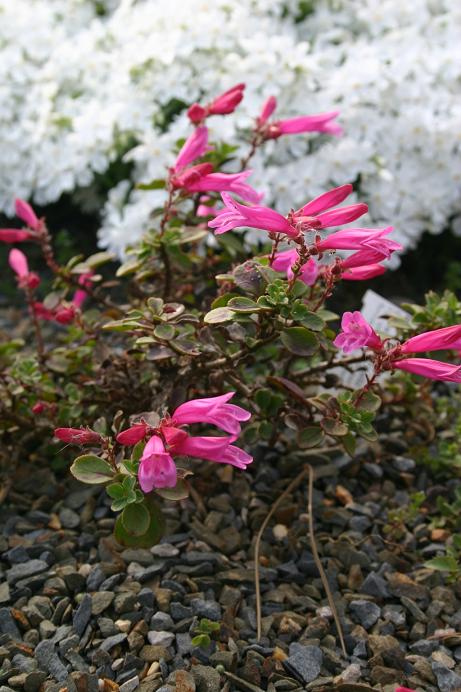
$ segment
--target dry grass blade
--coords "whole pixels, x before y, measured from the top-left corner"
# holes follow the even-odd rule
[[[310,541],[314,560],[318,569],[333,616],[336,626],[343,654],[347,657],[347,654],[342,627],[327,577],[320,560],[315,539],[313,512],[313,492],[314,470],[310,465],[306,465],[308,473],[308,505],[307,509]]]
[[[255,543],[254,552],[255,585],[256,603],[257,635],[258,641],[261,637],[261,629],[262,631],[260,580],[259,564],[260,556],[260,545],[263,533],[274,513],[283,501],[302,481],[308,473],[308,469],[304,468],[302,472],[293,480],[273,504],[268,514],[264,520],[258,532]]]
[[[281,494],[273,504],[268,514],[264,520],[257,534],[255,543],[254,552],[255,585],[256,603],[257,637],[260,640],[262,633],[262,624],[260,578],[260,546],[263,533],[272,517],[285,498],[298,487],[306,476],[308,477],[308,505],[307,510],[308,518],[309,538],[314,560],[318,570],[333,616],[336,626],[342,650],[345,656],[347,655],[342,627],[331,590],[319,556],[315,538],[313,512],[313,492],[314,470],[312,466],[306,464],[303,469],[287,487]]]

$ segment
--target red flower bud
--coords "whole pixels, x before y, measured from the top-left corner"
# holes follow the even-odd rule
[[[102,438],[100,434],[92,430],[85,428],[76,429],[72,428],[59,428],[54,430],[54,436],[60,440],[67,443],[79,445],[90,444],[98,444],[101,442]]]

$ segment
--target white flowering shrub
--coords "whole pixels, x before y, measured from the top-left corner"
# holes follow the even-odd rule
[[[89,203],[97,174],[104,174],[112,163],[122,158],[132,163],[130,178],[118,179],[107,196],[100,234],[101,245],[120,253],[148,227],[150,211],[163,199],[164,191],[138,192],[134,184],[163,176],[172,159],[172,144],[186,135],[188,123],[183,105],[212,96],[243,80],[247,83],[246,96],[234,119],[210,119],[210,138],[232,138],[235,129],[248,129],[269,94],[278,97],[278,117],[338,110],[344,134],[341,138],[301,136],[271,143],[253,158],[251,185],[266,193],[265,202],[287,208],[332,186],[355,180],[362,199],[368,201],[372,223],[381,224],[392,218],[396,227],[395,237],[407,248],[413,247],[424,230],[440,232],[460,213],[461,161],[461,104],[458,97],[461,68],[457,55],[461,6],[456,0],[357,0],[320,0],[310,3],[285,0],[33,0],[0,0],[0,208],[11,214],[15,195],[35,200],[38,205],[54,202],[66,191]]]

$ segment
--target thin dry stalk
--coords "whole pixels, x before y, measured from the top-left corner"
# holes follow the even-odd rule
[[[319,573],[333,616],[336,626],[342,650],[345,656],[347,655],[342,627],[332,593],[329,585],[328,580],[320,560],[315,538],[313,512],[313,492],[314,470],[311,465],[306,464],[303,469],[281,494],[273,504],[268,514],[264,520],[257,534],[254,549],[256,607],[257,631],[257,638],[260,639],[262,634],[261,596],[260,585],[260,571],[259,567],[260,555],[260,546],[263,534],[270,520],[279,506],[287,496],[297,488],[306,476],[308,477],[308,504],[307,508],[309,536],[313,557]]]
[[[319,572],[320,576],[336,626],[343,654],[347,657],[347,654],[342,627],[334,600],[326,574],[324,570],[318,553],[314,530],[313,505],[313,492],[314,470],[308,463],[306,466],[309,476],[308,485],[308,503],[307,508],[309,532],[311,547],[315,563]]]

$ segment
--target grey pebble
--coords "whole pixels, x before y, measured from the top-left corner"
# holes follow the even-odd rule
[[[220,604],[214,601],[209,601],[202,599],[198,598],[191,601],[191,606],[193,611],[195,615],[212,620],[216,621],[220,620],[222,616],[222,612]]]
[[[73,529],[77,528],[80,524],[80,515],[68,507],[65,507],[60,510],[59,515],[59,519],[63,527],[67,529]]]
[[[19,581],[24,581],[28,578],[40,574],[48,569],[48,565],[45,561],[37,559],[33,559],[26,562],[15,565],[6,572],[7,579],[9,583],[14,584]]]
[[[85,594],[83,598],[73,616],[72,624],[75,631],[77,635],[82,636],[90,620],[92,612],[92,598],[89,594]]]
[[[290,656],[282,662],[287,670],[305,683],[311,682],[319,675],[323,659],[323,655],[319,646],[306,646],[298,645],[295,649],[295,653],[291,654],[292,649],[290,646]]]
[[[359,623],[366,630],[370,629],[378,620],[381,614],[381,610],[374,602],[363,600],[350,601],[349,610],[355,622]]]
[[[67,669],[64,665],[55,651],[55,647],[51,640],[44,640],[38,644],[35,650],[35,654],[39,668],[45,670],[54,678],[60,682],[64,681],[67,677],[68,673]]]

